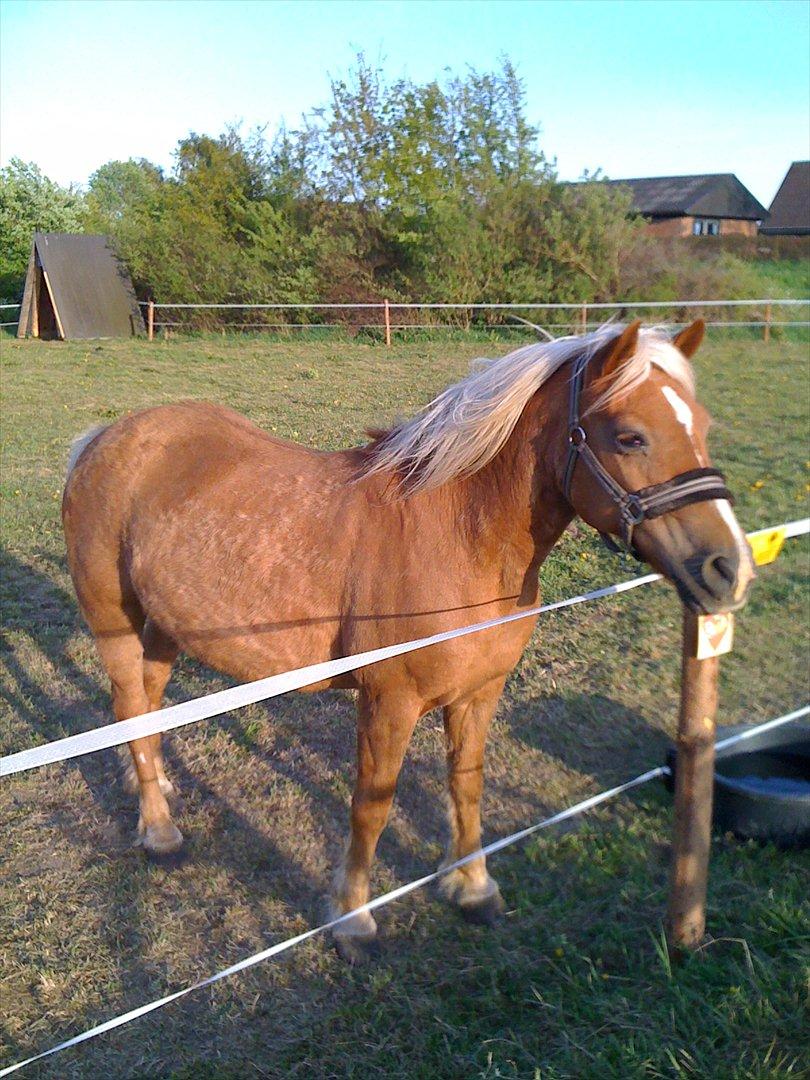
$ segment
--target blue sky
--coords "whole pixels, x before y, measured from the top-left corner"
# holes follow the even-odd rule
[[[389,75],[423,80],[470,65],[487,70],[508,53],[526,82],[529,120],[542,126],[542,147],[567,180],[600,166],[612,177],[733,171],[767,206],[791,161],[810,156],[810,5],[804,0],[595,0],[294,0],[3,0],[0,10],[0,156],[36,161],[49,176],[62,183],[82,182],[105,160],[142,156],[169,167],[175,142],[190,130],[217,134],[227,122],[294,126],[303,112],[327,100],[330,76],[345,73],[358,49],[382,64]]]

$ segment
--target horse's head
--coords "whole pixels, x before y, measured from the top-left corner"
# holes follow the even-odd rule
[[[570,504],[585,521],[603,533],[623,536],[646,562],[674,582],[683,602],[692,610],[705,613],[735,610],[744,604],[754,573],[751,551],[734,514],[721,475],[710,468],[706,437],[710,420],[707,411],[695,400],[689,360],[703,339],[704,325],[700,320],[679,333],[670,344],[658,335],[640,334],[637,321],[600,349],[582,368],[580,383],[571,396],[569,423],[571,446],[565,483]]]

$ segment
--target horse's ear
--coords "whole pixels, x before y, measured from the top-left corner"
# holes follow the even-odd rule
[[[679,332],[672,340],[672,344],[679,349],[684,356],[689,359],[694,355],[702,342],[705,334],[705,324],[704,320],[699,318]]]
[[[605,348],[599,370],[599,379],[607,380],[616,373],[620,366],[630,358],[636,351],[641,320],[636,320],[625,328],[623,332]]]

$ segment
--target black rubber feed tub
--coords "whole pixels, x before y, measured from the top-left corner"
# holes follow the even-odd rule
[[[715,830],[761,841],[771,841],[783,847],[810,847],[810,724],[793,722],[741,741],[717,752],[715,773],[713,822]],[[674,790],[675,752],[673,747],[667,753],[667,764],[673,773],[664,780],[670,791]],[[745,730],[745,726],[718,728],[717,742]]]

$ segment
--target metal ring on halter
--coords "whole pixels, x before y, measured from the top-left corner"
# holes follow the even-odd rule
[[[570,429],[568,437],[569,444],[573,447],[578,447],[587,441],[587,435],[583,428],[578,424]]]

